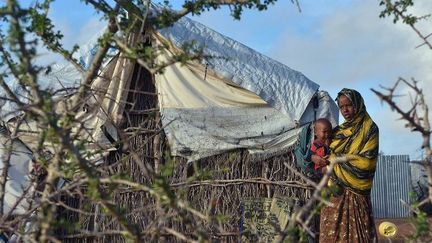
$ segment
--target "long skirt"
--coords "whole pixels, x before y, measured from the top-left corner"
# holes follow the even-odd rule
[[[377,241],[377,236],[374,221],[372,214],[372,206],[370,196],[357,194],[348,190],[344,190],[341,194],[330,198],[330,201],[335,207],[325,206],[321,209],[319,242],[324,243],[342,242],[351,243],[371,243]]]

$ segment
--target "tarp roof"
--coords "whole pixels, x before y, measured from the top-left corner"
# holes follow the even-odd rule
[[[183,43],[195,40],[197,44],[201,44],[205,46],[205,54],[215,57],[223,57],[208,59],[203,61],[203,65],[208,64],[210,68],[220,75],[232,81],[240,86],[257,94],[272,107],[294,119],[299,120],[311,98],[318,89],[319,85],[307,78],[305,75],[246,46],[241,43],[219,33],[204,25],[185,17],[176,22],[172,27],[159,31],[163,36],[172,41],[175,45],[180,47]]]

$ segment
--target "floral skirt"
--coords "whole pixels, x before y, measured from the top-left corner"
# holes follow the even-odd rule
[[[372,214],[372,204],[369,196],[357,194],[348,190],[344,190],[342,194],[330,197],[330,201],[335,207],[324,206],[321,210],[319,242],[324,243],[342,242],[353,243],[362,243],[377,242],[377,236],[374,221]]]

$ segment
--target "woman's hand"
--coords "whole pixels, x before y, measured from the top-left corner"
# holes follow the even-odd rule
[[[325,166],[329,164],[331,163],[328,160],[329,155],[328,157],[328,155],[324,157],[321,157],[317,155],[312,155],[311,157],[311,161],[315,164],[319,166]]]

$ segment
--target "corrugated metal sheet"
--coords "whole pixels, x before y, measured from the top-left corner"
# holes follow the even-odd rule
[[[410,216],[409,208],[402,203],[401,200],[407,202],[411,201],[409,195],[412,190],[411,185],[411,173],[408,155],[386,155],[381,157],[380,155],[375,175],[372,189],[371,200],[372,198],[373,211],[375,218],[402,218]]]

